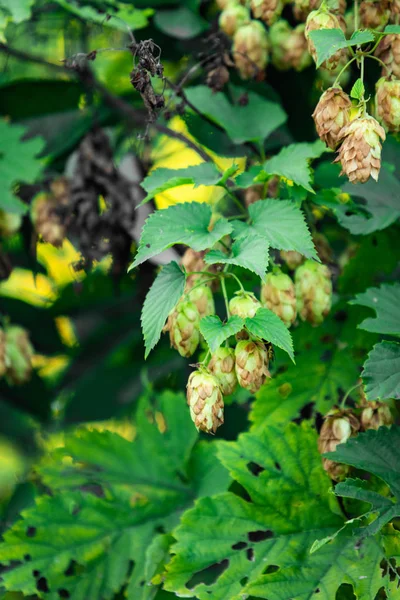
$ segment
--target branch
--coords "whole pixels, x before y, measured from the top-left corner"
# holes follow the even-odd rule
[[[101,95],[108,106],[121,114],[127,121],[132,123],[137,126],[143,125],[145,118],[145,113],[135,109],[126,101],[110,92],[105,86],[95,79],[92,72],[88,69],[81,71],[68,69],[67,67],[50,62],[39,56],[35,55],[10,47],[4,43],[0,43],[0,52],[16,58],[22,60],[40,65],[54,70],[60,73],[72,75],[80,79],[83,85],[89,89],[94,89]],[[211,157],[200,147],[182,133],[175,131],[164,125],[157,123],[153,123],[152,126],[161,133],[182,142],[197,153],[205,162],[212,162]]]

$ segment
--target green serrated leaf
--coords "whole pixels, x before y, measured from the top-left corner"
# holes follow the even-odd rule
[[[26,129],[20,126],[12,125],[0,120],[0,138],[2,141],[2,147],[0,153],[0,185],[1,189],[0,200],[0,209],[13,213],[22,214],[27,212],[28,206],[13,194],[14,185],[20,182],[31,183],[35,182],[42,170],[43,164],[36,157],[42,150],[44,146],[44,140],[38,137],[25,141],[21,140],[26,133]]]
[[[178,543],[172,548],[175,555],[167,567],[166,589],[183,596],[189,593],[199,599],[238,600],[250,596],[279,600],[312,598],[317,589],[320,600],[332,600],[342,582],[351,580],[358,598],[372,598],[383,585],[379,565],[384,553],[374,539],[365,540],[362,554],[356,551],[353,536],[340,536],[317,553],[310,554],[309,550],[316,538],[323,538],[334,533],[345,521],[332,511],[328,481],[323,471],[317,449],[316,434],[306,422],[300,427],[290,423],[284,430],[268,426],[257,432],[242,434],[236,442],[223,442],[218,455],[233,477],[249,494],[250,502],[231,492],[200,500],[193,509],[185,513],[175,534]],[[193,575],[215,565],[223,566],[211,580],[203,579],[201,584]]]
[[[370,31],[355,31],[350,40],[347,40],[342,30],[340,29],[320,29],[309,32],[309,34],[311,39],[315,46],[317,54],[317,61],[316,65],[318,69],[324,61],[328,59],[339,50],[343,48],[360,45],[374,41],[374,34]]]
[[[0,0],[0,12],[2,9],[9,13],[14,23],[20,23],[25,20],[29,19],[31,15],[31,8],[33,4],[34,0]]]
[[[359,100],[363,98],[365,94],[365,87],[363,81],[359,77],[354,84],[350,93],[350,96],[355,99]]]
[[[144,28],[149,24],[149,17],[153,16],[154,10],[150,8],[139,9],[131,5],[127,5],[122,2],[114,1],[108,14],[110,18],[105,18],[104,6],[100,5],[96,8],[91,2],[86,2],[86,6],[82,6],[83,3],[72,0],[54,0],[61,6],[69,12],[77,16],[84,21],[96,23],[104,27],[108,27],[121,30],[126,33],[128,27],[133,30]]]
[[[235,229],[234,234],[236,238],[247,237],[252,231],[263,237],[270,247],[282,250],[296,250],[308,258],[312,258],[319,261],[310,233],[306,224],[304,216],[300,209],[292,202],[288,200],[279,200],[268,199],[258,201],[249,207],[249,212],[251,221],[249,225],[235,221]]]
[[[214,315],[202,318],[200,322],[200,331],[207,343],[212,353],[215,352],[225,340],[239,332],[244,326],[244,320],[236,315],[230,317],[226,323],[223,323],[218,316]]]
[[[362,377],[365,387],[365,393],[368,400],[384,400],[393,398],[400,399],[400,343],[384,341],[375,345],[369,354],[362,373]]]
[[[170,207],[164,210],[159,210],[150,215],[144,225],[137,254],[130,270],[175,244],[185,244],[198,251],[210,248],[223,237],[232,232],[232,225],[224,218],[219,219],[214,225],[213,229],[209,232],[209,227],[212,214],[210,206],[195,202],[191,203],[184,203]]]
[[[400,25],[390,24],[385,27],[384,32],[386,34],[400,34]]]
[[[366,318],[358,327],[367,331],[376,333],[400,336],[400,313],[399,309],[400,303],[400,283],[393,284],[382,284],[380,288],[370,288],[365,292],[357,295],[354,300],[350,301],[350,305],[359,305],[374,309],[376,312],[376,318]]]
[[[154,171],[143,180],[141,185],[145,190],[148,193],[139,206],[148,202],[156,195],[168,189],[187,184],[192,184],[196,187],[203,185],[209,186],[216,185],[222,182],[223,176],[213,163],[203,163],[181,169],[173,169],[161,168]],[[231,167],[228,171],[232,172]]]
[[[253,272],[262,279],[265,278],[269,257],[269,246],[265,239],[253,231],[249,231],[248,235],[236,240],[233,244],[229,255],[219,250],[212,250],[207,253],[204,260],[208,264],[229,264],[239,266],[247,269]]]
[[[287,352],[294,363],[293,342],[289,331],[281,319],[277,315],[267,308],[259,308],[253,318],[246,318],[245,322],[247,330],[253,335],[257,336],[277,346]]]
[[[143,335],[145,343],[145,359],[159,341],[163,327],[169,314],[177,304],[184,291],[185,283],[185,275],[177,263],[174,261],[163,267],[157,276],[147,295],[143,305],[141,318]]]
[[[133,443],[112,432],[82,429],[65,437],[65,445],[47,459],[39,470],[45,484],[53,493],[39,497],[36,505],[24,512],[23,517],[5,533],[0,549],[0,559],[3,564],[12,563],[12,568],[2,573],[2,584],[8,591],[21,591],[28,596],[37,594],[37,571],[45,578],[52,597],[56,598],[60,589],[66,590],[72,600],[104,599],[111,600],[125,584],[127,600],[151,600],[158,590],[149,584],[157,572],[161,552],[165,551],[165,544],[160,544],[159,527],[169,530],[178,523],[180,513],[207,489],[210,493],[221,492],[229,486],[229,475],[216,458],[217,444],[207,448],[207,472],[203,468],[195,446],[198,435],[191,422],[183,394],[165,392],[152,399],[142,398],[139,402],[135,427],[137,434]],[[85,488],[93,490],[93,486],[102,493],[75,491]],[[75,571],[73,564],[80,565]]]
[[[265,162],[263,166],[263,171],[268,175],[278,175],[287,179],[303,187],[310,192],[314,193],[311,183],[311,174],[310,161],[320,156],[327,151],[325,144],[319,140],[313,143],[304,143],[292,144],[284,148],[275,156]]]
[[[235,144],[241,144],[247,141],[261,142],[286,121],[287,115],[278,103],[272,102],[253,92],[246,89],[230,86],[232,94],[237,98],[245,92],[248,102],[244,105],[237,102],[233,105],[224,93],[215,93],[206,86],[195,86],[185,90],[186,95],[189,100],[197,109],[224,129]]]

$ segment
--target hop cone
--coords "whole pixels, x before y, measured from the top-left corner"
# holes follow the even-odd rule
[[[390,10],[390,21],[393,23],[398,23],[400,19],[400,0],[392,0],[389,6]]]
[[[374,118],[370,116],[358,118],[348,124],[343,130],[341,134],[343,141],[338,151],[338,156],[334,162],[341,162],[342,169],[341,174],[346,174],[351,183],[365,183],[371,177],[377,182],[381,166],[381,139],[385,140],[386,135],[384,130]]]
[[[6,372],[7,369],[6,364],[6,336],[3,330],[1,328],[0,331],[0,378],[4,376]]]
[[[311,31],[325,29],[345,29],[345,23],[339,17],[329,10],[324,5],[320,8],[310,13],[307,18],[305,30],[305,35],[308,45],[308,49],[315,62],[317,62],[317,55],[315,46],[311,39],[310,34]],[[343,56],[347,54],[345,50],[338,50],[335,54],[328,58],[319,68],[330,70],[334,70],[338,65]]]
[[[21,225],[22,221],[22,217],[18,214],[10,213],[0,210],[0,237],[9,237],[15,234],[19,229]]]
[[[301,71],[312,63],[312,58],[308,51],[307,41],[305,37],[305,28],[304,24],[299,24],[296,28],[292,29],[290,25],[285,20],[280,20],[270,28],[270,34],[272,58],[272,62],[277,69],[285,71],[292,68],[297,71]]]
[[[237,30],[241,27],[249,23],[251,20],[250,14],[247,8],[239,4],[232,4],[225,8],[220,15],[219,20],[219,26],[222,31],[229,37],[233,37]]]
[[[238,341],[235,351],[235,366],[237,378],[240,386],[254,394],[258,391],[270,375],[268,368],[269,364],[269,359],[267,350],[262,342],[256,342],[248,340]]]
[[[222,91],[228,81],[230,77],[228,69],[225,65],[221,65],[217,67],[210,70],[207,74],[207,78],[206,80],[207,86],[215,92]]]
[[[373,429],[377,430],[382,426],[390,426],[394,421],[391,411],[388,405],[381,402],[375,401],[373,402],[368,402],[368,406],[364,408],[361,414],[361,425],[363,430]]]
[[[31,206],[31,216],[36,232],[41,236],[44,241],[49,243],[56,247],[61,247],[65,236],[65,228],[61,221],[61,219],[57,212],[58,203],[53,197],[45,193],[39,193],[34,199]]]
[[[208,366],[209,371],[216,379],[224,396],[232,394],[235,390],[237,385],[237,380],[235,368],[235,353],[233,349],[225,347],[220,347],[212,356]]]
[[[224,423],[224,406],[222,393],[216,378],[212,375],[197,369],[190,375],[187,386],[187,401],[190,408],[190,415],[197,429],[209,433],[215,433],[218,427]]]
[[[374,54],[383,61],[387,68],[382,70],[382,75],[385,76],[389,74],[393,75],[396,79],[400,79],[400,34],[390,34],[383,37]]]
[[[333,409],[325,417],[320,433],[318,443],[318,447],[320,454],[330,452],[334,452],[338,444],[346,442],[350,437],[356,435],[360,428],[360,424],[358,420],[350,410],[346,410]],[[344,478],[347,474],[350,466],[341,464],[326,458],[322,459],[324,469],[332,479],[338,481]]]
[[[8,383],[16,385],[21,385],[25,383],[30,379],[32,371],[32,358],[34,351],[29,339],[27,331],[20,327],[16,326],[12,326],[6,329],[6,359],[7,369],[6,376]]]
[[[339,143],[341,138],[341,132],[344,126],[348,124],[350,116],[350,109],[352,105],[350,98],[339,86],[335,88],[331,87],[323,93],[312,115],[314,120],[318,135],[323,142],[331,149],[335,149]]]
[[[243,79],[250,79],[255,78],[261,81],[264,77],[264,72],[268,62],[268,54],[269,46],[267,32],[264,26],[258,21],[252,21],[251,23],[238,29],[234,36],[233,51],[233,56],[236,67]]]
[[[183,255],[181,259],[181,263],[185,270],[185,271],[189,273],[205,271],[209,273],[215,273],[217,269],[216,265],[206,265],[204,259],[205,251],[199,252],[194,251],[190,248],[188,248]],[[187,283],[191,288],[194,284],[194,282],[200,282],[200,280],[209,278],[206,273],[205,275],[199,274],[196,274],[187,276]]]
[[[303,255],[296,251],[280,251],[280,256],[282,260],[284,260],[290,270],[294,270],[298,267],[303,263],[305,259]]]
[[[215,307],[213,295],[211,289],[206,285],[202,285],[197,287],[196,287],[189,292],[189,298],[192,303],[196,306],[198,311],[201,318],[215,313]]]
[[[318,256],[323,264],[330,264],[334,262],[334,256],[333,251],[327,239],[323,234],[319,233],[315,233],[312,237],[313,237],[313,242],[317,252]]]
[[[361,24],[363,28],[368,28],[378,30],[383,30],[388,23],[389,22],[390,12],[386,2],[380,0],[376,1],[372,0],[365,0],[361,2],[359,11]]]
[[[301,21],[305,21],[310,12],[319,9],[322,3],[322,0],[295,0],[294,10],[294,14],[296,19]],[[345,0],[326,0],[326,6],[331,12],[343,14],[345,13],[347,4]]]
[[[324,318],[329,313],[331,306],[332,287],[330,270],[325,266],[309,259],[304,264],[297,269],[295,273],[295,281],[297,304],[297,310],[302,320],[307,321],[314,325],[318,325],[322,323]]]
[[[400,80],[394,79],[380,78],[376,85],[376,108],[377,118],[382,124],[387,131],[394,132],[400,132]]]
[[[260,302],[251,294],[244,293],[240,293],[230,300],[229,305],[229,310],[232,315],[236,315],[243,318],[250,318],[254,317],[257,311],[261,306]]]
[[[167,330],[169,330],[171,346],[178,350],[179,354],[184,357],[189,357],[193,355],[199,343],[200,339],[199,325],[200,319],[199,311],[194,303],[189,301],[180,301],[168,319]]]
[[[246,0],[216,0],[217,5],[220,10],[224,10],[230,6],[231,5],[235,5],[240,4],[244,5],[246,4]]]
[[[297,313],[296,304],[295,287],[291,278],[285,274],[280,272],[276,274],[268,274],[264,283],[261,289],[261,298],[262,304],[275,313],[285,324],[289,328],[295,321]]]
[[[254,18],[263,20],[267,25],[272,25],[280,16],[283,10],[284,6],[284,0],[251,0],[251,8]]]

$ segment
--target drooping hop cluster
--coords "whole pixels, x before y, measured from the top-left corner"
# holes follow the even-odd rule
[[[269,56],[269,44],[267,31],[262,23],[258,21],[251,21],[250,23],[239,28],[234,35],[232,52],[234,61],[237,69],[243,79],[256,79],[260,81],[264,78]]]
[[[285,324],[288,328],[296,321],[297,311],[295,289],[293,281],[289,276],[281,272],[267,274],[265,282],[262,286],[261,291],[261,300],[262,304],[275,313]]]
[[[317,54],[315,45],[311,38],[310,33],[315,30],[332,29],[342,29],[345,33],[346,25],[344,19],[331,11],[323,4],[319,9],[311,12],[307,18],[305,30],[305,35],[308,45],[308,49],[315,62],[317,62]],[[347,51],[344,49],[340,49],[322,63],[320,69],[326,69],[330,71],[335,70],[343,58],[347,56]]]
[[[360,429],[360,422],[350,409],[333,409],[326,415],[319,435],[318,446],[319,452],[322,454],[335,451],[337,445],[345,442],[351,437],[356,435]],[[351,467],[338,463],[327,458],[323,458],[322,461],[325,470],[333,480],[338,481],[346,477]]]
[[[34,352],[33,346],[30,341],[28,332],[21,327],[13,325],[5,327],[5,330],[0,329],[0,377],[5,377],[9,385],[22,385],[30,379],[32,372],[32,359]]]
[[[378,120],[382,124],[386,131],[396,133],[400,131],[400,80],[398,79],[381,77],[376,84],[376,115]]]
[[[224,423],[224,405],[222,392],[217,380],[217,378],[203,370],[197,370],[190,374],[187,386],[187,401],[190,408],[191,417],[197,429],[209,433],[215,433],[218,427]]]
[[[314,326],[321,324],[323,320],[329,313],[331,308],[332,290],[331,273],[327,266],[311,260],[308,260],[295,271],[295,283],[297,303],[297,310],[302,320],[310,322]]]
[[[307,41],[305,37],[305,24],[299,24],[293,29],[288,22],[284,20],[280,20],[273,25],[270,30],[271,52],[271,60],[273,65],[279,70],[285,71],[291,69],[298,71],[302,71],[312,64],[312,58],[308,51]]]
[[[236,389],[238,382],[235,367],[235,353],[232,348],[224,347],[220,347],[212,356],[207,368],[216,379],[224,396],[232,394]]]
[[[269,365],[269,355],[268,350],[263,342],[247,340],[239,341],[235,349],[236,373],[239,384],[242,388],[246,389],[253,394],[257,392],[265,382],[267,378],[271,376],[268,369]]]
[[[317,132],[321,140],[331,149],[335,150],[340,142],[343,128],[349,123],[350,117],[350,111],[352,104],[348,95],[338,86],[327,89],[322,95],[312,115],[316,126]]]

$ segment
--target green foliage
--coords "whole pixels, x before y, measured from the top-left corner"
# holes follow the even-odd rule
[[[205,258],[206,264],[225,264],[238,266],[250,270],[264,280],[267,269],[269,258],[269,247],[266,239],[254,231],[250,231],[247,235],[236,240],[232,245],[229,255],[222,251],[215,249],[208,252]]]
[[[363,82],[361,78],[357,79],[352,88],[350,94],[351,98],[353,98],[357,100],[359,100],[363,98],[365,94],[365,87]]]
[[[256,314],[253,318],[246,318],[245,322],[246,328],[252,335],[262,338],[287,352],[294,363],[294,358],[293,345],[290,333],[281,319],[270,310],[266,308],[259,308]]]
[[[143,10],[137,8],[115,0],[111,0],[109,7],[111,9],[108,14],[110,18],[106,19],[101,4],[97,8],[87,1],[84,6],[75,0],[55,0],[59,5],[67,11],[86,21],[114,28],[126,32],[128,26],[131,30],[141,29],[147,26],[154,11],[150,8]]]
[[[359,328],[371,332],[394,335],[400,335],[400,316],[399,312],[400,294],[400,284],[384,284],[378,288],[370,288],[364,293],[359,294],[349,304],[365,306],[376,311],[376,318],[369,318],[360,323]]]
[[[200,322],[200,332],[204,337],[211,351],[214,352],[221,346],[223,342],[240,331],[244,326],[244,320],[235,315],[229,318],[226,323],[222,323],[219,317],[215,315],[211,315],[203,318]]]
[[[208,23],[196,12],[185,6],[180,7],[175,9],[159,11],[156,12],[154,22],[158,29],[164,33],[175,38],[184,40],[193,38],[207,29]]]
[[[43,167],[43,163],[36,158],[43,148],[44,144],[43,140],[37,137],[28,141],[20,139],[26,134],[26,129],[18,125],[10,125],[4,121],[0,121],[0,137],[2,140],[2,151],[0,157],[0,183],[2,191],[0,199],[0,209],[8,211],[12,213],[23,214],[29,209],[13,192],[16,184],[21,182],[32,183],[37,179],[41,172]]]
[[[19,23],[28,19],[31,15],[31,7],[34,1],[35,0],[0,0],[0,12],[3,11],[11,16],[13,22]]]
[[[303,186],[308,192],[313,192],[311,175],[310,161],[321,156],[326,150],[325,145],[319,140],[313,143],[303,143],[290,145],[283,149],[274,157],[266,161],[263,167],[263,171],[268,175],[278,175],[287,179],[298,185]]]
[[[315,445],[315,434],[310,427],[291,424],[282,431],[273,427],[240,436],[237,442],[222,444],[219,453],[220,458],[235,480],[242,485],[250,496],[251,503],[230,492],[200,500],[195,508],[185,513],[176,532],[177,544],[171,549],[175,555],[167,568],[166,588],[181,594],[193,593],[201,600],[212,597],[220,599],[238,600],[247,594],[276,600],[290,597],[299,598],[310,596],[318,589],[322,599],[331,600],[342,582],[351,583],[360,598],[370,598],[384,583],[378,565],[383,556],[378,544],[372,541],[367,543],[362,554],[354,548],[354,540],[351,536],[337,539],[323,552],[310,555],[309,551],[315,537],[333,530],[342,522],[337,505],[332,505],[326,479]],[[221,567],[211,583],[199,575],[214,565]]]
[[[375,345],[369,354],[363,370],[362,377],[365,387],[366,396],[368,400],[383,400],[393,398],[400,399],[400,344],[393,342],[384,341]]]
[[[3,585],[10,591],[19,590],[27,594],[36,594],[36,570],[44,577],[50,590],[65,589],[73,599],[111,597],[128,581],[127,598],[138,599],[153,598],[156,591],[143,585],[143,581],[149,583],[154,573],[155,545],[160,543],[156,532],[161,526],[171,527],[177,520],[179,513],[206,490],[223,491],[228,483],[227,473],[216,461],[215,448],[207,448],[207,458],[203,444],[195,445],[197,433],[190,425],[189,412],[176,409],[178,404],[184,404],[183,395],[164,392],[154,406],[144,397],[139,404],[136,423],[139,434],[133,443],[111,432],[83,430],[67,437],[64,446],[56,454],[53,463],[42,465],[41,472],[47,486],[53,490],[63,490],[61,494],[41,496],[6,535],[6,544],[1,547],[0,558],[2,562],[17,560],[22,561],[3,577]],[[103,492],[99,495],[77,491],[82,485],[101,486]],[[79,566],[69,577],[64,574],[74,560]],[[129,566],[131,559],[135,565],[131,573]]]
[[[143,335],[146,349],[145,358],[158,342],[167,318],[183,294],[185,285],[185,275],[176,262],[171,262],[162,269],[155,280],[147,295],[144,303],[141,318]]]
[[[320,30],[311,31],[309,35],[315,46],[318,60],[316,66],[319,67],[323,62],[331,57],[340,49],[365,44],[374,41],[374,34],[370,31],[356,31],[348,41],[341,29],[318,29]]]
[[[272,102],[253,92],[248,92],[244,89],[231,86],[232,93],[236,103],[232,104],[223,93],[214,94],[207,86],[197,86],[186,89],[186,94],[189,100],[199,111],[224,129],[233,142],[240,144],[247,141],[262,142],[276,129],[285,123],[287,117],[284,111],[278,103]],[[240,96],[246,92],[246,103],[241,104],[237,102]]]
[[[145,261],[175,244],[183,244],[188,245],[197,251],[204,250],[212,246],[223,237],[231,232],[232,226],[223,218],[219,219],[214,225],[210,232],[209,228],[211,219],[211,209],[208,205],[195,203],[185,203],[169,207],[168,209],[151,214],[145,223],[140,241],[139,249],[130,269],[136,267]]]
[[[373,474],[382,479],[389,487],[394,496],[392,498],[370,490],[366,481],[349,479],[335,487],[335,495],[341,496],[369,503],[372,508],[359,519],[375,516],[375,519],[357,532],[360,537],[373,535],[380,531],[384,526],[396,517],[400,516],[400,427],[394,425],[390,428],[380,427],[377,431],[369,430],[344,444],[337,445],[336,452],[326,454],[333,460],[348,464]]]

